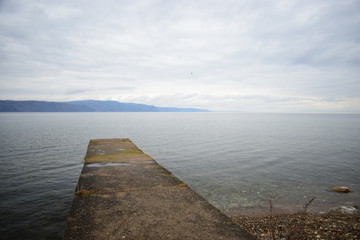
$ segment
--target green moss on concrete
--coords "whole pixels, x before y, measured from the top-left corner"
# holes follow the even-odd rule
[[[78,196],[89,196],[97,193],[97,191],[93,190],[80,190],[76,192],[75,195]]]
[[[127,149],[116,152],[115,153],[113,152],[109,154],[105,153],[104,155],[94,155],[86,156],[85,159],[85,163],[92,163],[111,162],[124,162],[125,160],[132,159],[144,160],[148,160],[153,159],[147,155],[143,153],[143,151],[137,148],[135,149]]]
[[[90,144],[99,144],[114,143],[129,142],[133,143],[132,142],[129,138],[118,139],[114,138],[116,139],[98,139],[90,140]]]

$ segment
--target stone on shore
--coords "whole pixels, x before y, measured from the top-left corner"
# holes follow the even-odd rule
[[[340,207],[335,207],[330,209],[329,213],[332,214],[354,214],[358,213],[358,209],[356,207],[352,206],[338,206]]]
[[[343,193],[347,193],[351,192],[351,189],[347,187],[343,186],[335,186],[337,187],[332,187],[331,190],[337,192]]]

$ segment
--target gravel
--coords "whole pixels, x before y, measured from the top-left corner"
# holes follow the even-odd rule
[[[360,214],[324,214],[302,213],[296,213],[294,214],[281,214],[261,216],[239,216],[233,217],[233,220],[244,229],[256,236],[261,240],[305,240],[314,239],[318,240],[322,239],[327,240],[350,240],[360,239]]]

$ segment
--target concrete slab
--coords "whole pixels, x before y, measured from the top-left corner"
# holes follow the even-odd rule
[[[210,239],[245,240],[256,238],[243,230],[229,218],[209,203],[168,171],[139,149],[128,139],[99,139],[90,141],[83,169],[79,179],[64,235],[64,240],[77,239],[120,239],[143,240],[155,239],[159,240],[166,239],[171,240]]]

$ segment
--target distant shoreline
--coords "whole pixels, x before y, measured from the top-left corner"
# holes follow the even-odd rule
[[[0,112],[211,112],[207,109],[191,108],[160,107],[150,105],[134,103],[125,103],[114,101],[83,100],[83,101],[58,102],[38,101],[30,100],[26,101],[0,100]]]

